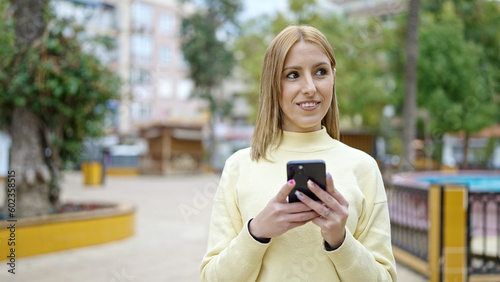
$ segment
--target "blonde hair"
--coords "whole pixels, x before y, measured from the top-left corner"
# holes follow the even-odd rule
[[[261,76],[259,104],[255,128],[251,142],[251,159],[257,161],[262,157],[267,160],[266,155],[270,146],[274,144],[278,146],[282,137],[282,114],[279,99],[282,95],[281,90],[281,74],[286,56],[292,46],[298,42],[307,42],[316,44],[321,47],[329,59],[333,70],[336,65],[334,54],[331,46],[325,36],[318,29],[308,26],[288,26],[277,35],[270,44],[265,55]],[[340,136],[339,129],[339,118],[337,102],[334,82],[333,87],[333,95],[331,104],[325,116],[321,122],[331,137],[338,140]]]

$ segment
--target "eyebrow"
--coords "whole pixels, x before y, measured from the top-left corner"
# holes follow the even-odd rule
[[[299,66],[288,66],[290,67],[285,67],[283,70],[283,72],[287,70],[294,69],[302,70],[301,69],[303,68]],[[316,63],[313,67],[314,68],[318,67],[322,65],[328,65],[328,63],[324,62],[318,62],[320,63]]]

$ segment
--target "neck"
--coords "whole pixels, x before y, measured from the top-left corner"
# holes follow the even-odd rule
[[[282,136],[281,141],[277,149],[279,150],[294,151],[299,151],[308,152],[324,150],[329,149],[336,145],[338,141],[332,138],[327,132],[325,127],[323,127],[319,130],[310,132],[302,132],[282,131]]]

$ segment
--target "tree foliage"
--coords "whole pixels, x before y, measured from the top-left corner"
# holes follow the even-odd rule
[[[0,0],[2,14],[0,36],[0,126],[8,130],[12,138],[12,144],[10,158],[10,169],[16,172],[16,217],[29,217],[53,212],[59,202],[59,172],[66,161],[79,159],[81,152],[81,142],[84,137],[101,135],[103,120],[106,113],[106,101],[118,98],[120,80],[90,52],[83,49],[84,44],[95,42],[81,28],[76,26],[69,20],[61,20],[52,13],[49,1],[41,0],[31,2],[27,0],[18,0],[10,7],[8,2]]]
[[[82,49],[83,43],[106,44],[101,38],[93,38],[84,33],[83,28],[76,26],[69,20],[58,19],[48,9],[45,15],[47,26],[41,39],[27,50],[18,50],[14,43],[14,37],[13,18],[6,2],[1,0],[3,8],[0,35],[0,114],[0,124],[7,126],[10,122],[14,108],[20,106],[26,106],[43,121],[44,130],[50,145],[60,153],[61,163],[71,160],[77,160],[81,153],[80,149],[82,138],[102,135],[103,121],[107,111],[105,103],[111,99],[118,99],[120,83],[119,78],[104,65],[92,54]]]
[[[236,15],[241,9],[241,1],[237,0],[207,0],[197,3],[200,1],[189,1],[194,4],[201,4],[195,12],[185,17],[182,21],[181,33],[182,39],[182,47],[184,58],[189,64],[189,77],[194,81],[195,87],[195,91],[192,95],[206,99],[210,102],[210,107],[213,113],[224,115],[227,111],[227,107],[226,102],[216,97],[213,92],[215,88],[219,87],[224,79],[232,73],[234,64],[234,55],[231,47],[227,42],[231,40],[231,36],[237,31],[237,26]]]
[[[420,83],[419,104],[434,113],[436,126],[444,132],[456,132],[463,130],[470,132],[478,131],[492,122],[491,115],[494,111],[490,93],[486,91],[484,78],[482,77],[479,69],[480,55],[482,51],[480,47],[472,42],[466,40],[464,34],[464,26],[453,10],[451,4],[442,13],[438,19],[429,15],[425,18],[420,36],[422,41],[421,55],[423,59],[419,63]]]
[[[500,14],[498,3],[493,5],[487,1],[425,1],[423,7],[419,36],[418,87],[418,107],[429,114],[428,118],[423,121],[429,129],[432,139],[439,143],[443,134],[448,133],[464,132],[467,137],[463,153],[467,155],[467,144],[468,138],[471,134],[499,121],[498,100],[499,69],[492,65],[498,64],[499,56],[500,33],[497,27]],[[401,111],[403,82],[401,75],[405,59],[400,48],[403,36],[402,28],[404,20],[404,16],[398,20],[398,27],[396,31],[398,40],[390,47],[392,71],[397,82],[397,87],[393,101],[400,112]],[[421,138],[425,136],[425,132],[421,132],[417,135]],[[463,165],[468,161],[465,157]],[[475,10],[478,6],[483,8]],[[486,12],[485,6],[489,7]]]
[[[464,40],[472,43],[480,48],[480,52],[476,56],[477,64],[476,68],[481,76],[481,82],[486,89],[491,93],[500,93],[500,63],[500,28],[500,5],[498,1],[476,0],[451,0],[442,1],[426,1],[427,10],[438,20],[450,21],[450,14],[456,15],[455,22],[459,22],[460,30],[462,31]],[[495,121],[500,122],[500,112]]]

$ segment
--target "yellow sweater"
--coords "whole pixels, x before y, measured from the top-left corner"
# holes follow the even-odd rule
[[[230,157],[226,162],[213,205],[207,251],[201,265],[201,281],[341,281],[354,282],[377,281],[397,281],[395,263],[392,251],[390,233],[390,222],[385,191],[380,172],[374,159],[362,152],[333,139],[327,133],[323,127],[320,131],[308,133],[284,132],[283,139],[279,147],[268,155],[272,162],[261,159],[257,162],[251,161],[249,148],[241,150]],[[257,215],[277,193],[286,182],[286,163],[291,160],[306,160],[309,159],[321,159],[326,162],[326,171],[331,173],[335,186],[349,202],[349,215],[346,226],[346,239],[338,249],[329,252],[325,250],[319,227],[310,222],[274,238],[267,244],[260,243],[252,238],[248,230],[248,221]]]

